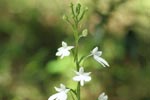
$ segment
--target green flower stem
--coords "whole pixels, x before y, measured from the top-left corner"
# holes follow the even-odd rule
[[[72,16],[74,23],[70,23],[72,22],[67,18],[69,17],[66,17],[67,22],[71,25],[73,30],[75,42],[75,51],[73,52],[74,56],[74,61],[76,64],[76,70],[79,71],[80,66],[80,62],[84,59],[80,59],[79,61],[78,57],[78,53],[79,39],[80,39],[78,27],[79,23],[82,19],[85,14],[85,12],[88,10],[84,9],[82,12],[81,8],[81,4],[79,2],[76,6],[76,8],[72,2],[70,5],[70,7],[72,12]],[[81,85],[80,87],[80,82],[78,82],[76,92],[77,99],[80,100],[80,89]],[[81,17],[80,15],[81,13]]]
[[[75,42],[75,53],[74,60],[76,64],[77,71],[79,71],[79,66],[80,68],[78,58],[78,48],[79,42],[78,44],[79,36],[78,27],[78,23],[75,23],[74,27],[73,28],[74,32],[73,30],[74,34]]]
[[[77,89],[77,96],[78,100],[80,100],[80,82],[78,82]]]
[[[79,66],[80,68],[78,60],[78,42],[76,42],[76,56],[74,57],[76,57],[75,61],[76,63],[77,71],[79,71]],[[78,82],[77,89],[77,96],[78,100],[80,100],[80,82]]]
[[[79,71],[80,65],[79,67],[78,54],[78,44],[79,46],[78,42],[79,38],[78,31],[77,26],[78,28],[78,24],[77,23],[74,29],[75,31],[74,30],[75,42],[75,59],[74,57],[75,60],[77,71]],[[78,100],[80,100],[80,82],[78,82],[77,89],[77,96]]]
[[[75,51],[74,60],[76,64],[77,71],[79,71],[80,65],[79,66],[78,55],[78,50],[79,42],[78,44],[79,40],[78,42],[79,38],[78,25],[78,21],[75,21],[75,25],[73,27],[74,36],[75,40]],[[77,89],[77,96],[78,100],[80,100],[80,82],[78,82]]]
[[[82,56],[79,61],[79,64],[83,63],[81,64],[84,65],[85,60],[89,58],[91,55],[86,55],[88,56]]]
[[[77,97],[76,91],[72,89],[69,90],[72,92],[70,92],[73,99],[74,100],[76,100],[74,96],[75,95]]]

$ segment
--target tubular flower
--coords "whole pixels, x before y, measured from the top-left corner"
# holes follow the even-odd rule
[[[97,61],[104,67],[109,66],[108,62],[104,59],[101,57],[100,56],[102,55],[102,51],[98,51],[98,47],[96,47],[90,52],[92,53],[88,56],[93,56],[93,58]]]
[[[58,93],[54,94],[47,99],[49,100],[67,100],[67,92],[71,89],[66,89],[65,85],[61,84],[60,83],[60,88],[54,87],[55,89]]]
[[[84,82],[89,82],[91,79],[91,77],[89,76],[91,72],[86,73],[84,72],[84,68],[82,66],[79,70],[79,72],[75,71],[75,72],[77,76],[75,76],[74,75],[73,80],[76,81],[80,82],[80,85],[83,86],[84,86]]]
[[[100,94],[98,98],[98,100],[108,100],[108,96],[107,95],[106,96],[104,92]]]
[[[56,54],[56,56],[61,56],[61,60],[64,56],[69,56],[70,55],[70,51],[68,50],[72,50],[71,49],[75,47],[73,46],[67,46],[67,43],[63,41],[62,42],[62,47],[58,48],[58,50]]]

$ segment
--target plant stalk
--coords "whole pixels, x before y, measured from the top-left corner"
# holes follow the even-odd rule
[[[74,58],[76,65],[77,71],[79,71],[80,65],[79,67],[78,54],[78,47],[79,43],[78,42],[79,38],[78,29],[78,23],[75,23],[74,31],[75,43],[75,60]],[[80,82],[78,82],[77,89],[77,96],[78,100],[80,100]]]

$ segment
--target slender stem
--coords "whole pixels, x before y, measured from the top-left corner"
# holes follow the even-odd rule
[[[80,65],[82,61],[82,65],[84,65],[85,60],[89,58],[91,55],[92,57],[91,53],[90,55],[84,56],[80,58],[79,63]]]
[[[74,90],[71,89],[70,95],[71,94],[72,97],[73,99],[73,100],[75,100],[75,97],[73,96],[76,95],[76,92]],[[73,95],[73,94],[75,94]]]
[[[76,58],[75,62],[76,62],[77,71],[79,71],[79,66],[80,68],[78,60],[78,39],[76,42]],[[80,100],[80,82],[78,82],[77,89],[77,94],[78,100]]]
[[[78,61],[78,40],[76,40],[76,56],[75,54],[76,60],[75,59],[77,70],[78,72],[79,70],[79,66],[80,68]]]
[[[80,100],[80,82],[78,82],[77,89],[77,96],[78,100]]]
[[[80,68],[78,58],[78,42],[79,38],[78,31],[78,23],[75,23],[74,29],[74,33],[75,43],[75,56],[74,60],[76,64],[77,71],[79,71],[79,66]]]
[[[74,23],[72,23],[68,21],[71,25],[73,30],[75,42],[75,46],[74,57],[74,61],[76,65],[76,70],[79,71],[80,66],[80,62],[78,58],[78,53],[79,43],[79,39],[80,37],[79,36],[78,25],[82,18],[83,18],[85,12],[84,10],[81,16],[79,21],[78,17],[80,13],[80,9],[81,5],[79,3],[77,7],[76,6],[76,11],[75,13],[74,9],[75,11],[74,6],[71,2],[71,9],[73,17]],[[81,85],[80,87],[80,82],[78,82],[76,91],[77,99],[80,100],[80,89]]]
[[[77,71],[79,71],[80,65],[79,67],[78,54],[78,42],[79,38],[78,29],[78,23],[75,23],[74,31],[75,43],[75,58],[74,58],[76,65]],[[78,100],[80,100],[80,82],[78,82],[77,89],[77,96]]]

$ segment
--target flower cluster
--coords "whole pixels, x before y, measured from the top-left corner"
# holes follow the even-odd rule
[[[72,91],[78,100],[80,100],[80,88],[82,85],[83,87],[85,83],[91,81],[91,75],[90,77],[91,72],[86,72],[85,73],[83,65],[82,67],[80,62],[85,60],[85,58],[91,57],[99,63],[104,67],[109,67],[109,65],[107,61],[103,58],[101,57],[102,53],[103,52],[98,50],[100,49],[97,47],[96,47],[92,50],[91,50],[87,56],[83,56],[79,61],[78,56],[78,49],[79,43],[78,43],[80,38],[82,37],[86,37],[88,35],[88,31],[89,30],[85,29],[81,32],[79,32],[78,27],[79,22],[80,22],[84,15],[87,10],[87,8],[85,8],[81,10],[81,5],[79,2],[74,9],[74,5],[71,3],[70,7],[71,7],[74,23],[71,22],[67,16],[64,16],[63,19],[67,21],[72,27],[74,35],[75,43],[75,45],[73,46],[68,46],[68,44],[66,42],[62,41],[62,46],[57,49],[56,56],[60,57],[62,60],[65,57],[70,55],[71,53],[70,51],[74,52],[73,53],[74,61],[76,65],[77,70],[73,71],[75,72],[75,76],[72,79],[79,84],[77,84],[77,88],[78,89],[74,90],[70,88],[66,88],[66,86],[62,84],[60,84],[60,88],[55,87],[55,89],[57,92],[57,93],[50,96],[48,100],[67,100],[68,96],[67,95],[68,92]],[[108,96],[103,93],[98,97],[98,100],[108,100]],[[82,34],[79,34],[80,33]]]
[[[80,67],[79,71],[74,71],[76,75],[76,76],[73,77],[73,80],[81,83],[80,84],[81,86],[85,86],[84,85],[85,82],[89,82],[91,79],[91,75],[90,77],[91,72],[84,72],[84,68],[82,67]],[[61,84],[60,83],[60,88],[55,87],[55,90],[59,93],[53,94],[55,95],[50,96],[48,100],[67,100],[67,92],[71,89],[66,89],[65,85]],[[109,66],[108,62],[104,59],[101,57],[100,56],[102,55],[102,51],[98,51],[98,47],[95,47],[87,57],[93,56],[94,59],[98,62],[104,67]],[[58,51],[56,52],[56,56],[60,56],[61,59],[65,57],[65,56],[69,56],[70,55],[70,51],[68,51],[74,48],[74,46],[68,46],[66,42],[62,41],[62,47],[58,48]],[[104,94],[106,93],[102,93],[98,98],[98,100],[106,100],[108,99],[107,95]]]
[[[109,65],[107,61],[101,57],[100,56],[102,55],[102,51],[98,51],[98,47],[95,47],[87,57],[93,56],[94,59],[98,62],[104,67],[108,66],[109,68]],[[56,56],[60,56],[61,59],[65,57],[65,56],[69,56],[70,55],[70,51],[68,50],[72,50],[71,49],[75,47],[73,46],[68,46],[66,42],[62,41],[62,47],[58,48],[58,50],[56,54]]]

